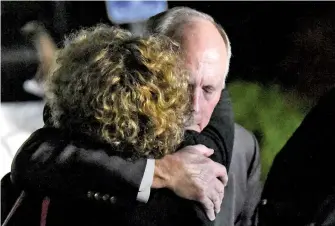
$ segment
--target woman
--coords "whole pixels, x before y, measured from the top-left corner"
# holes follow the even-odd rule
[[[184,128],[189,111],[189,104],[188,75],[177,65],[180,61],[178,55],[178,46],[167,38],[163,37],[133,38],[130,33],[120,29],[100,25],[73,35],[66,46],[57,53],[56,65],[47,82],[46,100],[51,109],[51,119],[53,126],[75,134],[79,133],[87,135],[97,141],[117,147],[129,146],[133,153],[123,153],[133,158],[137,157],[150,156],[154,158],[159,158],[176,148],[183,138]],[[118,148],[123,151],[126,148]]]
[[[116,28],[100,25],[93,28],[81,31],[77,34],[73,35],[64,48],[59,51],[57,55],[56,66],[48,79],[46,97],[51,112],[51,122],[53,126],[62,130],[77,146],[85,142],[85,148],[88,143],[93,147],[103,147],[119,151],[119,155],[131,159],[142,157],[160,158],[176,149],[183,139],[185,124],[189,117],[190,109],[189,102],[188,75],[179,65],[181,61],[178,52],[178,45],[167,38],[162,36],[141,38],[135,38],[128,32]],[[165,190],[153,191],[147,204],[124,203],[122,208],[110,205],[109,198],[104,196],[108,202],[99,202],[75,199],[65,199],[61,197],[52,197],[50,201],[44,202],[42,210],[43,218],[49,220],[41,220],[48,225],[183,225],[187,224],[198,225],[211,224],[201,209],[192,202],[177,197],[171,191]],[[74,169],[79,176],[81,174],[80,163]],[[64,154],[69,155],[74,154],[70,152]]]

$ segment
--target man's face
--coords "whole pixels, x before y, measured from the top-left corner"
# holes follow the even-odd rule
[[[220,98],[222,89],[224,88],[225,80],[225,72],[227,69],[227,53],[225,44],[221,36],[213,25],[214,30],[210,35],[208,30],[206,37],[201,37],[201,34],[206,34],[198,31],[195,33],[189,32],[186,38],[184,38],[183,45],[186,58],[186,64],[191,73],[190,84],[192,86],[193,94],[193,119],[187,127],[187,129],[191,129],[199,132],[203,130],[208,124],[214,109]]]

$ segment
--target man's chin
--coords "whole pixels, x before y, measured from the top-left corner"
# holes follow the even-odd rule
[[[201,128],[200,125],[196,124],[197,125],[191,125],[186,127],[186,130],[192,130],[200,133],[201,132]]]

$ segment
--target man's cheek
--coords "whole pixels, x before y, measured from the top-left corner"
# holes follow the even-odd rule
[[[203,130],[209,123],[211,116],[211,112],[207,112],[207,113],[208,114],[204,115],[201,125],[201,130]]]

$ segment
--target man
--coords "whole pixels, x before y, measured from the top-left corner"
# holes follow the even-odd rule
[[[220,84],[222,77],[222,73],[220,79],[220,72],[224,71],[222,61],[215,61],[216,52],[211,50],[217,50],[222,42],[222,37],[227,47],[228,55],[228,67],[231,52],[229,40],[223,29],[208,15],[182,7],[177,7],[170,10],[166,13],[159,14],[150,19],[147,24],[146,33],[158,33],[167,35],[180,42],[184,51],[188,65],[194,78],[193,83],[195,83],[195,100],[199,101],[198,97],[197,88],[208,89],[215,92],[215,88],[207,86],[206,82],[212,81]],[[256,221],[255,210],[259,201],[261,192],[260,173],[260,160],[258,144],[256,138],[241,126],[235,125],[235,135],[233,152],[231,166],[230,166],[228,187],[225,190],[225,198],[221,208],[225,209],[219,213],[219,219],[216,221],[217,225],[251,225]],[[208,120],[210,117],[210,109],[214,108],[211,101],[206,101],[207,99],[211,100],[210,96],[204,95],[203,101],[194,103],[195,108],[200,102],[201,116],[207,115]],[[222,36],[217,41],[213,28],[213,22]],[[204,128],[196,124],[192,129],[199,132]]]
[[[54,141],[61,138],[56,134],[46,136],[43,131],[38,131],[22,147],[13,163],[12,173],[14,181],[24,187],[33,189],[37,187],[42,190],[58,191],[79,196],[78,186],[93,180],[108,189],[124,190],[128,197],[144,202],[149,198],[151,188],[161,188],[165,187],[173,191],[179,196],[187,199],[199,201],[203,206],[209,218],[213,220],[215,216],[213,212],[220,213],[218,223],[224,218],[228,222],[241,223],[246,216],[252,216],[257,202],[249,202],[247,197],[254,197],[253,194],[247,195],[247,192],[255,190],[248,187],[258,187],[259,172],[259,158],[256,139],[249,139],[251,148],[245,149],[240,149],[234,144],[241,156],[232,158],[242,162],[233,162],[234,168],[245,169],[244,173],[235,173],[236,177],[228,188],[227,206],[222,205],[223,211],[220,212],[223,194],[221,189],[213,186],[218,181],[217,177],[225,177],[223,166],[216,164],[207,157],[212,154],[210,150],[204,147],[190,146],[176,153],[155,161],[151,160],[141,160],[131,163],[115,156],[111,157],[103,153],[98,159],[85,155],[85,150],[65,143],[56,147]],[[193,105],[194,109],[194,122],[188,128],[200,133],[204,141],[211,140],[216,153],[220,152],[224,153],[228,167],[233,144],[234,126],[228,96],[222,95],[226,102],[227,114],[218,117],[221,130],[213,127],[212,132],[206,132],[206,127],[210,121],[214,109],[219,101],[228,71],[231,53],[229,41],[223,29],[208,15],[186,8],[175,8],[148,20],[147,32],[153,33],[157,32],[167,35],[181,43],[184,52],[187,65],[191,71],[193,80],[190,81],[194,89]],[[84,161],[89,158],[98,166],[107,168],[103,174],[98,174],[94,177],[87,177],[87,181],[77,181],[75,175],[61,174],[63,169],[56,160],[71,154],[78,156],[75,161]],[[244,134],[248,137],[253,137],[245,130],[241,133],[237,132],[236,135]],[[243,197],[236,206],[234,197]],[[97,199],[101,198],[99,193],[95,191],[94,195]],[[248,180],[251,175],[256,177],[252,182]],[[25,165],[18,170],[18,166],[24,161]],[[236,194],[239,190],[246,194]],[[68,184],[58,183],[66,180]],[[243,189],[239,189],[240,184],[244,186]],[[67,180],[60,176],[68,176]],[[40,160],[46,160],[36,165]],[[249,214],[244,214],[246,208]],[[237,126],[238,131],[243,130]],[[222,94],[228,94],[224,90]]]

